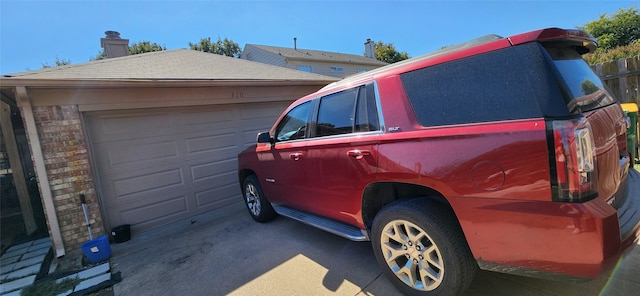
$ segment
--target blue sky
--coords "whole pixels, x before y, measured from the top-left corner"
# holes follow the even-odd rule
[[[392,44],[400,51],[406,51],[411,56],[418,56],[441,48],[488,34],[505,36],[547,27],[574,28],[599,18],[601,14],[611,15],[621,8],[640,7],[639,1],[610,1],[606,0],[568,1],[361,1],[342,0],[338,1],[197,1],[193,0],[179,1],[156,0],[138,1],[58,1],[0,0],[0,73],[4,74],[41,69],[43,64],[54,65],[56,57],[76,63],[87,62],[101,51],[100,40],[108,29],[117,31],[132,44],[141,41],[151,41],[165,46],[169,49],[188,48],[188,42],[197,42],[202,38],[228,38],[238,43],[242,49],[246,43],[287,47],[293,47],[293,38],[297,37],[298,48],[357,54],[363,54],[366,38]]]

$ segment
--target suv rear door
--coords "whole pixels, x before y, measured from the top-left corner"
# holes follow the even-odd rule
[[[325,96],[320,99],[317,117],[315,121],[314,130],[311,134],[313,138],[309,141],[306,148],[307,182],[307,194],[314,202],[314,212],[319,215],[339,220],[354,225],[362,226],[360,217],[361,199],[364,188],[375,180],[377,161],[377,150],[378,137],[381,132],[381,127],[373,83]]]

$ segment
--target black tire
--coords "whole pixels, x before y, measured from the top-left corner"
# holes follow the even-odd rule
[[[372,244],[376,259],[390,281],[402,292],[408,295],[460,295],[469,287],[478,269],[476,262],[472,255],[458,222],[449,208],[441,204],[424,199],[404,201],[392,204],[382,209],[375,217],[372,229]]]
[[[250,214],[253,219],[258,222],[267,222],[275,218],[276,214],[269,201],[265,198],[260,185],[255,175],[249,175],[244,179],[243,188],[243,195],[245,203]]]

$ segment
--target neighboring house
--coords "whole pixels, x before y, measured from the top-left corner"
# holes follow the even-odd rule
[[[277,116],[294,100],[338,79],[204,52],[179,49],[109,59],[0,76],[0,88],[3,104],[22,116],[49,229],[57,257],[89,240],[79,194],[86,194],[93,235],[109,233],[108,229],[130,223],[132,234],[144,231],[241,201],[240,187],[237,183],[236,158],[238,152],[255,143],[256,133],[270,129]],[[118,50],[106,50],[108,55]],[[127,46],[116,36],[117,42]]]
[[[373,53],[373,41],[367,40],[365,47],[366,56],[314,50],[302,49],[297,48],[294,41],[294,48],[290,48],[250,44],[246,44],[240,56],[241,59],[264,63],[312,73],[342,78],[355,74],[371,70],[388,64],[375,59]]]

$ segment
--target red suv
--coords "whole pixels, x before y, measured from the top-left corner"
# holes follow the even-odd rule
[[[352,240],[371,240],[377,261],[395,286],[405,293],[419,295],[460,295],[471,283],[477,269],[562,279],[594,278],[608,268],[640,236],[640,174],[631,168],[625,133],[629,123],[620,106],[599,78],[580,56],[596,48],[596,40],[583,31],[549,28],[504,38],[492,35],[344,79],[296,101],[287,108],[269,132],[259,134],[256,144],[238,155],[238,176],[249,213],[256,221],[267,222],[278,214],[296,219]]]

